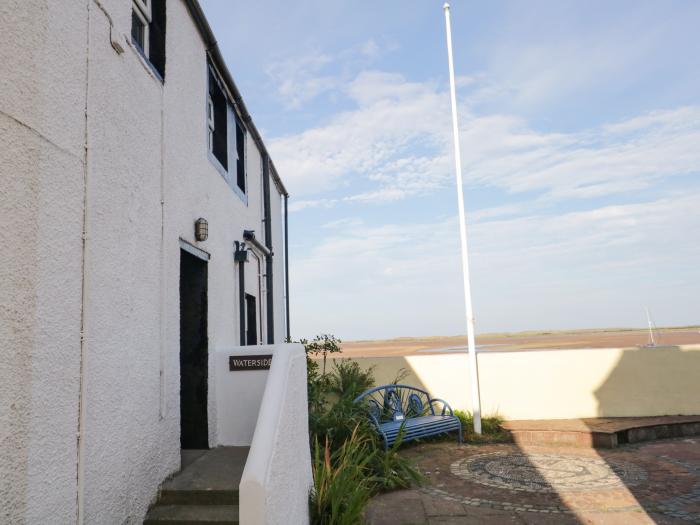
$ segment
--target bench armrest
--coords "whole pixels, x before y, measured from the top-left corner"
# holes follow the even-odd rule
[[[443,405],[441,414],[439,415],[445,415],[446,410],[449,411],[449,415],[454,416],[454,413],[451,407],[445,400],[438,398],[434,398],[429,400],[429,404],[431,405],[431,410],[432,408],[433,403],[437,402],[442,404]]]
[[[368,411],[367,410],[367,415],[374,426],[378,429],[379,429],[379,422],[377,418],[371,413]]]

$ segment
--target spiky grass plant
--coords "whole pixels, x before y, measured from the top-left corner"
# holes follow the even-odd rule
[[[321,447],[317,438],[314,443],[314,455],[313,466],[314,484],[310,499],[310,513],[311,523],[315,525],[356,525],[361,523],[364,510],[372,494],[373,479],[368,465],[374,458],[374,452],[367,439],[355,428],[349,439],[332,452],[327,438]]]

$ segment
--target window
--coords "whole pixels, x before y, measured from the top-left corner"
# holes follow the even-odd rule
[[[244,193],[246,192],[245,160],[245,130],[237,118],[236,119],[236,151],[237,167],[236,165],[237,172],[236,183],[240,190]]]
[[[226,98],[210,66],[209,71],[209,89],[207,105],[207,117],[209,150],[222,166],[224,170],[228,170],[227,116],[228,112]]]
[[[226,96],[225,88],[213,64],[208,61],[208,88],[206,106],[207,146],[210,154],[210,158],[228,185],[247,203],[246,188],[246,136],[247,132],[233,105]]]
[[[207,106],[207,113],[208,135],[208,146],[209,150],[213,152],[214,134],[215,129],[214,108],[213,101],[210,94],[208,95]]]
[[[162,79],[165,75],[165,35],[166,25],[165,10],[166,0],[133,0],[132,9],[132,28],[131,33],[132,41],[148,60]]]

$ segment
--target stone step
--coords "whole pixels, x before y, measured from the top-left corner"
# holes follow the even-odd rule
[[[238,490],[221,490],[171,489],[164,488],[161,492],[160,498],[157,504],[170,505],[237,505],[239,502],[239,494]]]
[[[249,447],[221,447],[208,450],[182,450],[182,470],[162,485],[158,501],[149,511],[145,519],[144,524],[159,525],[238,524],[239,516],[239,492],[238,488],[247,457]]]
[[[158,504],[149,511],[144,521],[144,525],[233,525],[239,524],[239,509],[237,505],[164,505]]]
[[[615,448],[621,445],[653,440],[677,437],[688,437],[700,435],[700,416],[656,416],[652,417],[621,417],[545,420],[517,420],[504,422],[503,428],[510,432],[516,444],[528,445],[539,444],[548,446],[553,445],[593,448]]]

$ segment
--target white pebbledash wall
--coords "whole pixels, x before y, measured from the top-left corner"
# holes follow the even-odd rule
[[[306,377],[306,356],[302,346],[297,344],[276,346],[260,406],[248,457],[240,484],[240,521],[246,525],[258,525],[307,524],[309,520],[308,496],[313,482],[309,444]]]
[[[262,240],[261,155],[249,134],[246,141],[249,198],[247,206],[229,187],[208,159],[205,128],[206,74],[205,45],[183,1],[167,1],[166,81],[162,84],[129,41],[132,0],[5,0],[0,5],[0,208],[3,224],[0,234],[0,523],[140,523],[161,482],[179,468],[179,269],[181,237],[209,253],[208,325],[210,362],[209,444],[218,444],[215,371],[217,350],[238,346],[238,280],[232,256],[233,243],[249,228]],[[284,339],[283,239],[280,190],[271,182],[275,263],[275,339]],[[192,224],[200,215],[209,221],[209,240],[196,243]],[[110,43],[110,36],[125,50],[119,55]]]
[[[0,523],[74,523],[76,514],[76,474],[80,354],[81,264],[86,86],[86,2],[49,2],[10,0],[0,2],[0,217],[3,223],[0,229]],[[74,32],[75,21],[81,26]]]

